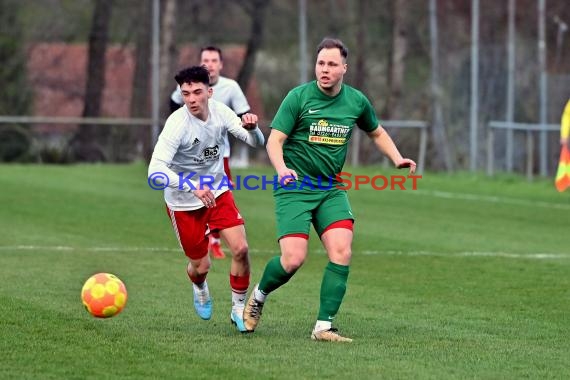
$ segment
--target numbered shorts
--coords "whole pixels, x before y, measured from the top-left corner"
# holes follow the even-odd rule
[[[174,211],[167,207],[167,212],[171,220],[175,234],[186,256],[193,260],[197,260],[202,258],[208,254],[208,234],[236,226],[245,224],[236,205],[231,191],[227,191],[216,198],[216,206],[212,208],[203,207],[197,210],[183,211]]]
[[[320,238],[326,228],[334,222],[345,220],[355,220],[348,199],[346,191],[338,189],[332,189],[323,191],[284,191],[274,194],[277,229],[277,237],[279,239],[286,235],[297,234],[309,234],[311,222]]]

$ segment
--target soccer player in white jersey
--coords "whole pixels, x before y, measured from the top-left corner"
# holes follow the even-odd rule
[[[205,46],[200,51],[200,64],[206,66],[209,72],[210,78],[210,84],[213,90],[213,99],[221,102],[229,107],[240,117],[250,111],[250,107],[244,94],[236,81],[220,75],[223,65],[223,58],[221,49],[214,46]],[[209,241],[209,251],[214,258],[219,259],[223,259],[225,255],[221,247],[220,241],[220,237],[218,233],[211,233]],[[171,112],[179,108],[184,104],[179,85],[171,95],[170,102]],[[232,181],[232,177],[229,165],[230,151],[230,144],[227,135],[225,139],[224,164],[224,169],[228,178]]]
[[[154,149],[148,171],[149,181],[161,176],[165,179],[164,196],[169,216],[177,238],[188,260],[187,273],[193,285],[194,305],[197,313],[203,320],[210,320],[212,313],[212,303],[206,279],[211,264],[208,252],[208,234],[212,231],[219,231],[226,242],[232,255],[229,280],[232,291],[232,307],[230,319],[242,333],[246,331],[242,318],[246,292],[249,286],[250,274],[248,250],[244,222],[235,204],[229,181],[225,174],[223,165],[224,141],[228,132],[250,146],[261,146],[265,143],[263,135],[257,126],[257,116],[248,112],[240,118],[228,107],[212,98],[212,89],[209,84],[209,73],[204,66],[195,66],[179,72],[175,77],[181,88],[181,92],[185,105],[170,115]]]

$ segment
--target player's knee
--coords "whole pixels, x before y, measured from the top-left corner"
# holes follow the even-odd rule
[[[283,265],[285,271],[289,273],[293,272],[300,268],[303,264],[305,260],[305,256],[291,255],[286,255],[282,261],[282,265]]]
[[[198,272],[200,274],[204,274],[209,272],[211,264],[209,260],[204,260],[199,267]]]
[[[197,275],[202,275],[209,272],[211,264],[211,261],[210,261],[208,256],[206,256],[201,259],[197,260],[191,260],[188,265],[188,269],[189,273],[190,273],[192,266]]]
[[[249,250],[248,245],[246,241],[242,241],[232,246],[232,254],[234,258],[238,261],[242,261],[247,260]]]
[[[333,251],[329,251],[328,254],[329,258],[332,262],[339,263],[344,265],[348,265],[351,261],[352,251],[350,247],[346,247],[348,248],[341,249],[337,249]]]

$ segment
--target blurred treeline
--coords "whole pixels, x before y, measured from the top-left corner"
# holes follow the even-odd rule
[[[344,81],[359,88],[371,99],[380,117],[387,120],[424,120],[430,124],[427,169],[468,168],[471,55],[471,0],[435,0],[438,40],[431,39],[429,0],[307,0],[307,28],[308,78],[312,80],[316,45],[325,36],[340,37],[349,47],[349,71]],[[0,115],[38,115],[36,84],[27,72],[30,47],[40,43],[86,44],[89,48],[85,80],[76,96],[82,99],[83,108],[76,116],[107,117],[101,105],[105,87],[105,61],[103,53],[112,46],[132,51],[134,68],[128,117],[150,118],[152,0],[52,0],[34,1],[0,0],[0,82],[4,94],[0,99]],[[179,55],[184,46],[218,45],[223,47],[242,45],[245,53],[233,76],[247,92],[253,80],[262,103],[258,106],[268,124],[285,94],[300,82],[299,25],[299,0],[161,0],[160,89],[161,119],[168,117],[168,98],[174,87],[173,75],[179,68]],[[491,120],[505,120],[507,79],[507,31],[508,1],[480,0],[479,70],[479,168],[483,168],[486,124]],[[149,127],[116,127],[84,125],[67,131],[64,139],[39,133],[40,141],[35,143],[45,161],[65,162],[77,160],[129,161],[149,155]],[[537,0],[516,0],[516,47],[515,122],[539,122],[538,18]],[[546,0],[546,31],[548,90],[548,122],[557,124],[563,104],[570,95],[570,39],[563,26],[570,23],[570,7],[567,0]],[[416,156],[419,136],[417,131],[392,129],[391,133],[408,156]],[[380,158],[363,138],[360,163],[372,163]],[[0,153],[6,161],[15,158],[4,152],[10,151],[5,126],[0,124]],[[435,42],[437,50],[436,72],[440,81],[432,86],[432,60],[430,54]],[[516,136],[515,162],[525,154],[523,136]],[[434,98],[442,109],[442,118],[434,124]],[[32,125],[19,125],[29,134],[39,136]],[[37,153],[16,158],[36,160]],[[555,136],[549,136],[549,146],[555,147]],[[52,125],[42,131],[58,129]]]

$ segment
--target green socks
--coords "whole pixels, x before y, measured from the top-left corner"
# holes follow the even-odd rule
[[[259,290],[266,295],[288,282],[295,272],[291,273],[287,273],[282,266],[280,262],[280,256],[276,256],[269,261],[266,266],[258,287]]]
[[[322,281],[320,295],[320,306],[318,316],[318,321],[332,321],[338,312],[346,291],[346,287],[349,271],[349,266],[340,265],[329,262],[325,269]],[[282,266],[280,262],[280,257],[276,256],[269,261],[266,266],[258,287],[259,291],[266,295],[288,282],[295,272],[291,273],[287,273]]]
[[[346,291],[346,287],[349,271],[349,266],[340,265],[329,262],[325,269],[321,285],[320,300],[320,306],[317,320],[322,321],[332,321],[338,312]]]

